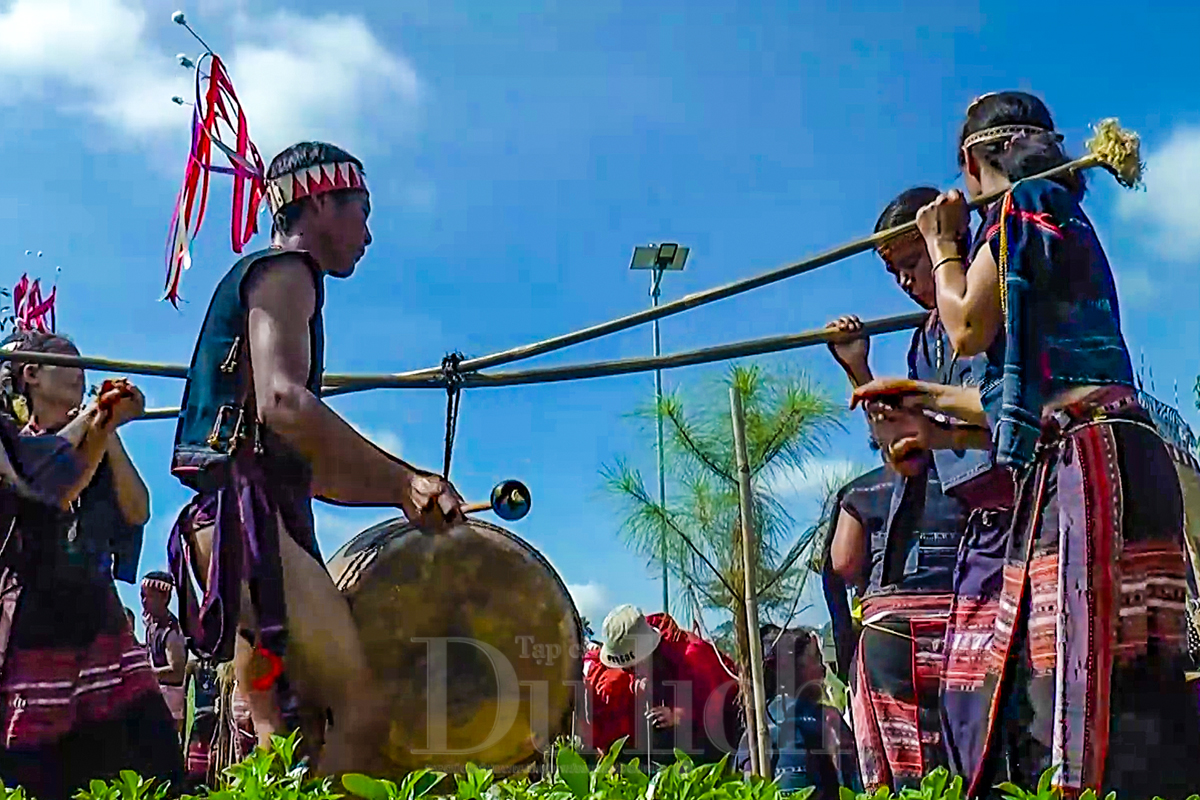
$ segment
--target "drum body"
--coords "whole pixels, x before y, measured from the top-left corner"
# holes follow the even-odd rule
[[[350,605],[366,654],[390,710],[390,733],[380,747],[390,778],[422,767],[458,773],[469,763],[502,772],[535,762],[557,737],[570,734],[577,692],[582,692],[582,623],[565,584],[545,559],[526,542],[501,527],[471,518],[445,534],[423,534],[401,518],[376,525],[355,537],[329,559],[328,570]]]

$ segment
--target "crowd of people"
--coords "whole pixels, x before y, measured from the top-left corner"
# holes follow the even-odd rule
[[[1002,780],[1032,786],[1047,769],[1065,794],[1115,789],[1121,797],[1186,797],[1199,785],[1200,714],[1188,645],[1188,598],[1196,589],[1186,555],[1183,499],[1172,451],[1138,398],[1110,263],[1081,204],[1087,185],[1079,172],[1030,179],[1069,160],[1045,104],[1027,93],[1002,91],[973,102],[960,129],[958,158],[970,198],[1000,192],[972,234],[966,196],[917,187],[901,194],[882,212],[877,231],[915,219],[918,232],[883,243],[878,253],[903,290],[930,314],[912,340],[903,377],[874,377],[865,338],[831,347],[854,387],[852,403],[862,402],[885,464],[842,491],[828,568],[861,597],[862,632],[855,643],[852,672],[854,730],[864,785],[908,786],[939,765],[963,776],[971,795],[984,794]],[[843,317],[830,325],[848,333],[860,328],[856,317]]]
[[[763,629],[770,695],[771,766],[786,786],[906,788],[941,765],[964,778],[970,796],[985,796],[1002,780],[1030,785],[1049,767],[1066,795],[1112,788],[1125,798],[1186,797],[1200,786],[1200,715],[1187,641],[1196,586],[1185,555],[1183,502],[1171,452],[1138,399],[1110,264],[1081,203],[1086,187],[1082,172],[1033,177],[1069,161],[1046,105],[1026,92],[1000,92],[973,101],[962,124],[957,153],[967,192],[912,188],[888,204],[875,227],[881,232],[915,220],[916,230],[882,240],[877,253],[902,289],[928,313],[896,378],[873,373],[861,322],[851,314],[830,324],[841,335],[830,348],[850,379],[884,464],[841,490],[823,574],[835,630],[837,665],[852,689],[846,718],[824,703],[825,661],[812,632]],[[305,141],[277,155],[262,177],[272,216],[271,245],[236,262],[213,294],[190,365],[173,449],[172,474],[196,494],[176,520],[168,545],[169,570],[141,580],[146,643],[139,643],[113,581],[136,582],[150,498],[118,431],[145,410],[141,392],[126,380],[107,381],[88,399],[82,369],[10,358],[0,363],[0,623],[0,779],[43,800],[65,799],[87,783],[128,769],[181,786],[275,734],[300,729],[309,762],[327,774],[371,770],[388,720],[352,617],[322,563],[313,528],[312,500],[398,507],[420,530],[439,532],[463,518],[464,500],[444,477],[406,463],[369,442],[322,401],[324,278],[348,278],[370,243],[370,200],[361,161],[333,145]],[[600,748],[627,736],[630,754],[679,749],[748,766],[749,735],[741,722],[737,670],[711,643],[662,616],[622,606],[604,622],[604,643],[586,656],[588,736]],[[4,343],[4,350],[78,355],[66,336],[25,324]],[[967,200],[996,195],[973,232]]]
[[[1071,162],[1044,102],[1028,93],[1009,91],[982,96],[971,104],[961,125],[957,155],[967,193],[918,187],[902,192],[881,212],[875,231],[907,230],[881,239],[876,252],[901,289],[929,314],[911,340],[906,363],[887,378],[873,372],[861,320],[850,314],[828,325],[842,335],[829,348],[852,384],[852,407],[862,406],[882,464],[839,490],[822,576],[834,630],[835,662],[849,684],[854,769],[843,768],[846,739],[826,725],[821,753],[801,783],[829,790],[835,775],[842,786],[901,791],[941,766],[962,778],[969,796],[988,796],[1001,781],[1033,787],[1048,770],[1064,796],[1113,790],[1122,798],[1188,797],[1200,786],[1200,701],[1194,681],[1196,580],[1187,555],[1179,450],[1163,437],[1140,397],[1124,337],[1112,269],[1081,203],[1087,187],[1082,172],[1043,174]],[[972,232],[970,199],[999,197],[979,210],[981,219]],[[607,676],[593,690],[602,704]]]
[[[147,642],[135,639],[133,616],[120,602],[115,582],[136,583],[149,507],[148,490],[121,443],[120,427],[144,413],[143,394],[127,379],[107,380],[88,397],[83,369],[28,360],[17,353],[79,356],[76,346],[39,316],[20,312],[0,367],[0,562],[0,706],[4,735],[0,745],[0,780],[42,800],[65,800],[96,779],[115,779],[124,769],[170,784],[174,792],[211,778],[214,764],[231,764],[273,735],[302,729],[302,756],[325,774],[372,771],[388,720],[348,607],[324,567],[313,530],[312,499],[398,508],[424,532],[442,532],[462,519],[464,500],[444,477],[415,467],[373,445],[320,400],[324,359],[323,308],[325,277],[349,278],[372,239],[367,224],[370,204],[361,162],[333,145],[303,141],[276,156],[263,180],[272,215],[271,244],[236,263],[214,292],[186,381],[172,460],[172,474],[196,494],[177,518],[167,546],[168,571],[148,574],[141,583]],[[188,677],[193,683],[192,726],[187,726]],[[178,617],[168,610],[172,591],[177,596]]]

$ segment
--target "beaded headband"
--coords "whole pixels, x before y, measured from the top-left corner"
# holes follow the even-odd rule
[[[998,126],[975,132],[964,139],[962,147],[968,149],[977,144],[1012,138],[1025,134],[1040,133],[1051,133],[1061,142],[1062,135],[1040,126],[1016,124]]]
[[[358,189],[366,191],[367,187],[361,171],[353,162],[339,162],[322,164],[300,169],[266,181],[266,193],[273,215],[286,205],[304,197],[311,197],[337,190]]]

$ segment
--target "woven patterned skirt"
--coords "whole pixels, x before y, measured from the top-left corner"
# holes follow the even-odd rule
[[[961,595],[953,616],[945,677],[945,703],[952,762],[966,777],[971,794],[984,795],[1000,780],[1032,785],[1051,765],[1059,768],[1054,782],[1069,798],[1091,787],[1101,794],[1114,789],[1120,798],[1188,797],[1200,783],[1200,726],[1195,685],[1186,683],[1185,601],[1186,582],[1179,483],[1170,455],[1138,409],[1127,405],[1104,421],[1070,425],[1025,477],[1002,558],[968,550],[958,581],[974,587]]]
[[[918,786],[924,774],[946,764],[939,707],[943,641],[952,595],[891,594],[863,600],[863,630],[855,658],[851,682],[852,716],[862,782],[868,793],[886,786],[897,792],[904,788]]]
[[[183,756],[173,720],[149,664],[147,651],[137,643],[112,582],[50,581],[48,586],[18,586],[10,574],[2,577],[4,603],[0,607],[0,645],[5,649],[0,685],[2,738],[0,776],[7,786],[21,785],[37,800],[64,800],[91,780],[113,778],[126,769],[179,786],[183,772]]]

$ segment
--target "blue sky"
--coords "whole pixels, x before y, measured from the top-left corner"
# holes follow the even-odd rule
[[[373,245],[354,279],[329,283],[327,364],[330,371],[396,371],[433,365],[450,349],[477,356],[629,313],[647,304],[646,273],[626,269],[634,245],[670,239],[692,247],[688,269],[663,281],[667,299],[768,269],[868,233],[882,205],[908,185],[955,182],[954,136],[966,104],[981,92],[1020,87],[1045,97],[1072,151],[1081,152],[1088,124],[1113,115],[1143,136],[1149,191],[1132,195],[1098,175],[1087,206],[1109,249],[1120,287],[1126,335],[1136,360],[1143,351],[1163,400],[1177,380],[1189,420],[1200,345],[1196,272],[1200,242],[1200,110],[1193,86],[1196,3],[1157,3],[1153,15],[1114,2],[1017,4],[923,3],[918,14],[880,3],[536,2],[364,1],[338,3],[195,0],[0,0],[0,131],[6,170],[0,185],[0,277],[11,286],[25,270],[50,282],[61,265],[59,322],[87,354],[186,363],[212,287],[230,264],[228,182],[218,179],[179,311],[160,301],[166,232],[184,164],[190,114],[169,99],[190,93],[190,77],[172,58],[197,46],[169,17],[179,7],[227,62],[265,160],[294,140],[324,137],[362,157],[373,193]],[[602,490],[599,467],[623,454],[652,475],[653,446],[624,415],[653,392],[650,374],[555,385],[470,391],[464,396],[452,477],[469,498],[483,498],[497,480],[517,476],[532,488],[533,512],[511,528],[548,555],[594,622],[620,601],[660,608],[658,578],[617,540],[618,510]],[[665,352],[813,328],[844,312],[870,317],[913,310],[873,256],[863,254],[840,265],[663,321]],[[423,467],[440,467],[445,397],[437,391],[383,391],[335,399],[332,406],[381,444]],[[188,495],[168,474],[172,423],[131,424],[123,434],[154,496],[142,571],[165,566],[165,535]],[[839,463],[873,464],[861,420],[850,416],[821,459],[786,483],[789,505],[801,523],[812,512],[818,478]],[[648,326],[545,357],[528,366],[645,355],[651,349]],[[318,533],[326,556],[389,510],[321,508]],[[822,348],[760,361],[801,367],[839,399],[848,394],[840,374]],[[906,337],[897,333],[874,342],[873,361],[879,372],[900,371]],[[178,404],[181,383],[147,378],[142,383],[152,407]],[[693,386],[722,367],[668,372],[667,386]]]

